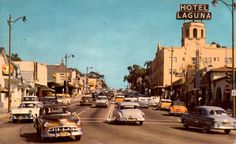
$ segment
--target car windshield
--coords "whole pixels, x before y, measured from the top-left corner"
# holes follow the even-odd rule
[[[225,111],[221,110],[211,110],[210,113],[212,115],[227,115],[227,113]]]
[[[67,108],[59,107],[56,107],[52,108],[46,108],[44,109],[44,113],[47,115],[53,115],[58,114],[56,115],[60,114],[58,115],[62,114],[64,115],[67,114],[65,115],[71,114],[71,111]]]
[[[33,101],[37,98],[33,97],[25,97],[24,96],[23,101]]]
[[[96,98],[101,100],[104,99],[108,99],[105,97],[100,97]]]
[[[124,109],[138,109],[140,107],[136,105],[123,105],[119,108]]]
[[[185,106],[185,103],[183,102],[173,102],[173,105],[184,106]]]
[[[35,106],[35,104],[31,103],[22,103],[21,105],[20,103],[20,108],[34,108]]]

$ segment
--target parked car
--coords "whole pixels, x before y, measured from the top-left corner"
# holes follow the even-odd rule
[[[62,95],[58,96],[60,95],[56,96],[57,103],[59,103],[69,105],[71,104],[71,98],[68,96],[60,96]]]
[[[39,101],[39,100],[38,96],[23,96],[22,101],[22,102],[25,101]]]
[[[43,105],[41,102],[35,101],[23,101],[17,109],[14,109],[10,111],[10,119],[14,122],[12,123],[16,123],[19,120],[29,120],[33,121],[35,118],[37,114],[38,116],[40,108],[44,106]]]
[[[211,129],[222,130],[227,134],[229,134],[232,129],[236,129],[236,119],[233,118],[229,116],[223,108],[212,106],[197,106],[195,109],[188,114],[184,114],[182,117],[182,121],[183,125],[185,128],[192,127],[200,128],[205,133],[209,132]]]
[[[147,101],[148,99],[148,107],[156,108],[158,103],[152,98],[154,97],[148,97]]]
[[[35,121],[34,126],[36,130],[38,135],[43,139],[48,138],[67,137],[73,137],[77,140],[80,140],[83,133],[82,127],[81,125],[81,121],[78,115],[70,110],[68,106],[63,104],[55,104],[53,105],[47,105],[40,109],[40,113],[37,117]]]
[[[170,99],[161,99],[160,102],[157,107],[159,110],[169,110],[170,106],[172,102]]]
[[[113,112],[113,118],[115,122],[124,122],[139,123],[139,125],[142,125],[145,120],[145,116],[144,112],[140,109],[140,104],[137,102],[124,102],[120,103],[117,103],[115,108]]]
[[[56,97],[54,96],[44,96],[39,100],[45,105],[56,104],[57,102]]]
[[[105,96],[98,96],[96,100],[95,101],[94,105],[96,106],[94,107],[108,107],[108,98]]]
[[[169,113],[171,115],[180,115],[188,112],[187,107],[186,107],[184,102],[178,101],[173,101],[171,105],[170,104]]]
[[[138,97],[138,101],[140,105],[141,108],[148,108],[149,106],[148,97]]]
[[[80,105],[92,105],[93,101],[93,97],[90,95],[85,95],[81,97],[80,101]]]

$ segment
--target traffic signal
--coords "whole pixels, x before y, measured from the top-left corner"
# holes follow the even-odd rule
[[[226,82],[231,83],[232,83],[232,71],[227,71],[226,74]]]

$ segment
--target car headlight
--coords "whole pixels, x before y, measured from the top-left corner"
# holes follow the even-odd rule
[[[79,120],[77,120],[76,124],[79,125],[81,124],[81,121]]]
[[[44,122],[43,126],[46,127],[48,126],[48,122]]]
[[[143,113],[142,114],[142,115],[145,119],[145,114]]]

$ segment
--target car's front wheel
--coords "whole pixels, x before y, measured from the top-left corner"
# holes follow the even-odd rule
[[[189,128],[188,123],[184,120],[183,119],[183,124],[184,128],[188,129]]]
[[[139,125],[143,125],[143,121],[141,121],[140,120]]]
[[[17,123],[18,120],[17,119],[13,119],[13,123]]]
[[[209,126],[205,125],[204,125],[202,130],[204,133],[208,133],[210,130]]]
[[[225,134],[228,134],[232,131],[230,129],[226,129],[225,131],[224,129]]]
[[[75,140],[78,141],[81,139],[81,135],[77,135],[79,136],[75,136]]]

